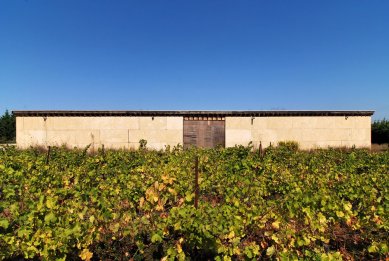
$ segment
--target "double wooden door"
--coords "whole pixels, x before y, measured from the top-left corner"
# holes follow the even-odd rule
[[[205,148],[212,148],[218,146],[225,147],[225,122],[224,118],[206,117],[186,117],[183,124],[184,142],[184,148],[187,148],[193,146]]]

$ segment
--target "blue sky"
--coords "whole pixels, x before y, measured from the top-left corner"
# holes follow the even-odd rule
[[[389,1],[318,1],[306,0],[286,1],[222,0],[193,1],[185,0],[134,1],[126,0],[0,0],[0,111],[11,110],[204,110],[376,110],[375,119],[389,117]]]

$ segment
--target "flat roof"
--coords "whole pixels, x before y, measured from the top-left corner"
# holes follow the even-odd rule
[[[374,110],[367,110],[363,111],[355,110],[331,110],[327,111],[309,110],[281,110],[259,111],[254,111],[247,110],[243,111],[216,111],[198,110],[192,111],[178,110],[172,111],[150,110],[131,110],[127,111],[115,110],[103,110],[99,111],[93,110],[80,111],[66,110],[39,110],[19,111],[17,110],[13,112],[15,116],[32,117],[36,116],[49,117],[51,116],[60,117],[68,116],[75,117],[92,116],[90,117],[109,116],[113,116],[117,117],[124,116],[181,116],[185,117],[208,116],[222,117],[231,116],[253,117],[284,116],[370,116],[374,114]]]

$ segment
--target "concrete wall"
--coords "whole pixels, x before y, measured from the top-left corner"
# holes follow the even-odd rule
[[[263,147],[269,146],[270,142],[275,145],[281,141],[297,141],[302,149],[337,147],[365,147],[370,148],[371,144],[371,116],[351,116],[353,117],[335,116],[328,117],[320,116],[311,116],[309,117],[257,117],[252,119],[251,117],[226,117],[226,146],[233,146],[236,144],[246,145],[252,140],[254,147],[258,147],[261,141]]]
[[[183,144],[183,117],[81,117],[17,117],[16,121],[17,129],[16,137],[18,146],[24,148],[35,145],[54,146],[66,145],[70,147],[84,147],[90,144],[96,149],[104,144],[105,148],[124,148],[126,149],[139,147],[139,140],[143,139],[147,140],[147,148],[164,149],[166,145],[174,146],[178,144]]]
[[[104,144],[105,148],[138,148],[140,139],[147,139],[147,148],[162,149],[167,145],[174,146],[178,144],[183,144],[183,117],[144,117],[20,117],[16,118],[17,130],[17,146],[24,148],[36,145],[46,146],[51,145],[59,146],[64,144],[70,147],[84,147],[90,144],[96,149]],[[350,117],[338,116],[325,117],[313,116],[303,117],[258,117],[254,118],[248,117],[225,117],[225,137],[226,147],[238,145],[247,145],[251,140],[256,148],[261,141],[264,148],[271,143],[276,145],[279,141],[297,141],[302,149],[353,146],[371,148],[371,116],[354,116]]]

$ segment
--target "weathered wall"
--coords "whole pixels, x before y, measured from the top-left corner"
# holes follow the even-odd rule
[[[353,117],[336,116],[326,117],[322,116],[310,117],[258,117],[254,118],[246,117],[226,117],[226,146],[233,146],[236,144],[246,145],[252,140],[254,147],[258,147],[260,142],[262,142],[262,146],[267,147],[271,143],[275,145],[281,141],[297,141],[302,149],[337,147],[365,147],[370,148],[371,144],[371,116],[351,116]]]
[[[94,149],[102,146],[103,143],[106,148],[139,148],[139,140],[143,139],[147,140],[147,147],[157,149],[163,149],[167,145],[174,146],[178,144],[183,144],[183,117],[78,117],[16,117],[17,131],[16,137],[18,146],[24,148],[33,145],[42,145],[46,146],[53,145],[59,146],[62,145],[84,147],[90,143]]]
[[[20,117],[16,118],[17,130],[17,146],[24,148],[33,145],[66,145],[71,146],[84,147],[90,144],[96,149],[104,144],[105,148],[138,148],[140,139],[147,139],[147,148],[162,149],[167,145],[174,146],[178,144],[183,144],[183,117],[145,117]],[[256,148],[261,141],[264,147],[283,141],[297,141],[302,149],[337,147],[371,147],[371,116],[365,116],[333,116],[329,117],[321,116],[289,117],[258,117],[254,118],[248,117],[225,117],[225,141],[226,147],[235,146],[236,144],[247,145],[251,140]]]

